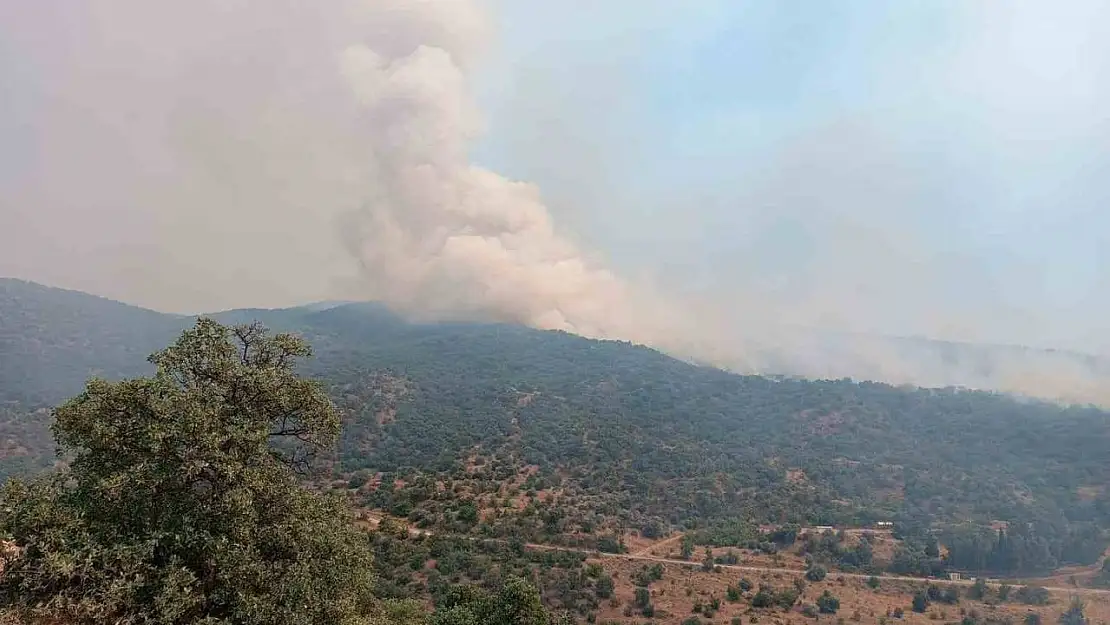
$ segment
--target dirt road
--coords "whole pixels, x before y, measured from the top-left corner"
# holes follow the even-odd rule
[[[583,549],[537,544],[529,544],[525,546],[530,549],[575,552],[608,558],[656,562],[681,566],[698,566],[694,562],[640,554],[620,554],[600,553]],[[932,583],[970,586],[974,584],[974,580],[947,580],[891,575],[877,575],[878,580],[917,583]],[[759,573],[777,573],[795,575],[804,574],[805,570],[797,569],[748,566],[740,565],[718,565],[721,569]],[[1110,590],[1099,589],[1045,586],[1048,591],[1095,595],[1109,595]],[[870,579],[870,575],[830,571],[829,575],[833,577],[842,577],[850,579]],[[1002,586],[1003,582],[988,582],[987,586],[995,588]]]
[[[525,545],[526,549],[579,553],[594,557],[663,563],[679,566],[698,566],[694,562],[652,555],[648,552],[670,543],[681,540],[683,534],[679,533],[675,536],[635,552],[623,554],[603,553],[588,549],[531,543]],[[954,580],[931,579],[916,577],[889,575],[876,575],[880,581],[892,581],[914,583],[934,583],[964,586],[972,586],[975,581],[970,579]],[[717,566],[724,570],[757,573],[797,575],[805,573],[803,569],[780,568],[722,564]],[[1056,586],[1044,586],[1048,591],[1090,595],[1110,595],[1110,590]],[[831,572],[829,576],[868,580],[872,576],[863,574]],[[430,531],[409,527],[409,533],[413,536],[433,536]],[[375,526],[382,518],[377,515],[366,515],[365,521]],[[1008,582],[988,582],[987,586],[994,588],[1001,587],[1004,583],[1017,584],[1021,582],[1012,581]],[[466,536],[462,536],[468,540],[497,540]],[[1036,579],[1029,582],[1036,583]]]
[[[668,547],[673,544],[681,541],[685,535],[681,533],[678,533],[673,536],[661,541],[649,545],[629,555],[634,556],[651,555],[651,552],[659,549]]]

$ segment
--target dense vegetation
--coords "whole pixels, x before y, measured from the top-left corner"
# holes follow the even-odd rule
[[[1110,415],[1090,407],[1065,407],[955,389],[925,390],[843,380],[810,381],[738,375],[681,362],[647,348],[503,325],[406,323],[375,305],[353,304],[324,309],[238,311],[217,316],[224,321],[259,319],[275,329],[302,334],[318,353],[302,370],[323,379],[344,418],[338,451],[326,464],[365,503],[406,516],[421,525],[488,537],[597,545],[624,527],[659,536],[677,527],[715,533],[759,523],[850,525],[897,519],[907,539],[896,560],[907,572],[930,572],[948,566],[975,571],[1028,574],[1066,563],[1092,563],[1102,551],[1110,516]],[[154,340],[179,330],[190,321],[26,283],[0,284],[0,415],[7,471],[42,467],[50,462],[42,408],[76,391],[87,374],[131,375]],[[867,558],[866,554],[833,552],[817,544],[835,565]],[[950,550],[947,564],[935,553],[938,533]],[[989,529],[993,521],[1007,522],[1009,530]]]
[[[311,493],[298,484],[294,472],[305,451],[335,438],[340,421],[328,397],[313,382],[297,379],[292,370],[294,359],[308,355],[307,345],[290,335],[268,336],[256,326],[231,331],[205,319],[169,348],[152,357],[157,375],[118,382],[91,381],[85,392],[58,408],[55,438],[75,457],[68,468],[28,483],[13,479],[4,490],[0,530],[19,550],[5,562],[0,588],[3,604],[27,619],[59,619],[69,623],[303,623],[352,623],[372,606],[372,554],[338,501]],[[276,445],[284,438],[296,445]]]
[[[189,324],[189,320],[129,306],[77,292],[48,288],[16,280],[0,279],[0,404],[15,402],[36,406],[53,406],[80,391],[91,374],[114,379],[150,373],[147,356],[166,345]]]
[[[414,625],[552,625],[557,622],[525,575],[500,578],[496,593],[473,584],[445,586],[438,594],[440,608],[428,617],[418,604],[383,601],[376,596],[371,537],[357,528],[342,500],[309,491],[298,479],[312,453],[333,443],[341,425],[333,404],[317,383],[297,376],[293,365],[311,352],[305,342],[289,334],[271,335],[258,324],[229,328],[203,318],[168,348],[151,356],[155,375],[115,382],[93,379],[83,392],[57,409],[53,435],[72,460],[65,469],[30,480],[10,480],[0,494],[0,533],[6,541],[0,587],[0,607],[23,622],[116,623],[123,625],[253,624]]]

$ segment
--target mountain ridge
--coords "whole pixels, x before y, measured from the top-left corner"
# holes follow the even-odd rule
[[[447,523],[455,512],[434,495],[437,487],[379,489],[386,475],[414,484],[448,483],[467,476],[469,498],[494,513],[496,496],[514,476],[527,476],[528,489],[555,492],[577,504],[559,509],[561,521],[538,528],[511,514],[490,517],[488,531],[539,539],[536,531],[553,531],[570,541],[575,528],[710,526],[736,519],[761,522],[859,525],[892,518],[914,527],[988,527],[999,518],[1030,530],[1028,559],[1041,569],[1059,562],[1090,563],[1110,523],[1110,414],[1094,408],[1022,401],[1001,394],[947,388],[921,389],[846,380],[808,380],[737,374],[678,360],[648,347],[500,324],[413,324],[375,303],[357,303],[325,308],[227,311],[214,316],[225,324],[258,320],[275,330],[300,333],[313,345],[315,357],[304,364],[303,372],[322,381],[343,415],[344,427],[338,448],[325,458],[327,473],[351,485],[351,494],[366,505],[432,524]],[[193,318],[163,315],[98,298],[0,282],[0,442],[0,468],[6,474],[32,472],[52,465],[48,407],[78,392],[88,373],[129,377],[150,373],[145,357],[170,342]]]
[[[997,358],[1030,356],[1060,358],[1070,363],[1086,367],[1090,372],[1110,377],[1110,358],[1071,349],[1037,347],[1018,344],[993,343],[982,344],[920,336],[891,336],[845,331],[816,330],[800,327],[797,331],[817,337],[824,345],[835,345],[837,349],[848,349],[843,346],[853,341],[887,346],[894,349],[911,350],[907,357],[928,357],[951,363],[972,361],[972,368],[990,367],[987,361]],[[340,300],[313,302],[301,305],[270,308],[241,308],[197,314],[165,313],[133,304],[73,289],[55,287],[24,279],[0,277],[0,298],[10,297],[14,293],[52,293],[63,296],[64,301],[74,305],[83,297],[92,298],[103,307],[123,307],[151,319],[156,315],[164,319],[191,320],[203,315],[234,323],[264,317],[298,314],[308,315],[341,309],[356,309],[392,317],[397,321],[419,326],[466,326],[499,325],[507,327],[512,324],[487,324],[468,321],[423,323],[407,322],[380,303],[371,301]],[[997,392],[1034,399],[1083,404],[1090,402],[1040,397],[958,383],[935,384],[886,382],[875,377],[847,376],[855,380],[914,386],[921,388],[964,388],[989,392]],[[762,375],[802,379],[841,379],[846,376],[814,376],[773,369]],[[727,370],[742,375],[746,373],[699,360],[691,359],[699,365]]]

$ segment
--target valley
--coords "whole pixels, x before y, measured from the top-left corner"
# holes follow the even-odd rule
[[[376,593],[390,599],[436,602],[456,583],[495,587],[510,573],[534,580],[548,606],[589,622],[643,623],[732,622],[786,624],[831,617],[814,607],[826,590],[840,602],[836,619],[884,625],[895,620],[1005,624],[1055,618],[1080,596],[1093,620],[1109,614],[1110,573],[1103,566],[1110,522],[1110,415],[1094,407],[1057,405],[958,389],[916,389],[847,380],[807,380],[739,375],[686,363],[635,345],[497,324],[413,324],[374,304],[346,303],[323,307],[230,311],[213,315],[222,323],[260,322],[305,337],[315,353],[298,371],[321,382],[341,414],[339,444],[317,456],[305,483],[318,492],[336,494],[358,508],[375,550]],[[24,282],[0,280],[0,468],[6,476],[34,475],[68,463],[53,453],[49,409],[79,391],[89,375],[117,379],[149,374],[144,358],[167,344],[194,320]],[[914,595],[957,588],[961,598],[930,599],[924,612],[912,612]],[[1044,590],[1034,602],[1008,597],[1025,587]],[[642,569],[663,566],[663,578],[649,581]],[[814,566],[828,571],[821,580],[804,580]],[[597,594],[600,576],[611,578],[612,590]],[[774,598],[761,607],[760,585]],[[728,590],[745,578],[752,588]],[[977,585],[976,578],[1007,580]]]

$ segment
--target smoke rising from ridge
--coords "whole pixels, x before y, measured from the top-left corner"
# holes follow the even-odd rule
[[[466,65],[486,41],[490,28],[476,3],[457,0],[440,0],[417,3],[385,2],[371,8],[372,36],[368,43],[349,47],[342,55],[341,69],[364,108],[375,188],[362,210],[347,221],[346,243],[364,267],[370,295],[416,316],[462,316],[516,322],[539,328],[565,330],[589,336],[655,342],[658,330],[649,328],[648,311],[627,284],[558,233],[538,189],[526,183],[513,181],[469,163],[469,149],[481,126],[466,77]]]
[[[378,5],[377,18],[390,25],[377,30],[389,36],[344,51],[343,71],[364,107],[372,132],[377,191],[348,232],[348,244],[361,260],[372,287],[371,295],[416,315],[472,315],[607,338],[629,339],[743,371],[785,372],[822,377],[852,376],[941,386],[962,384],[1075,399],[1098,397],[1101,382],[1073,360],[1011,353],[970,359],[858,336],[846,341],[801,328],[778,327],[765,317],[752,327],[742,311],[725,320],[713,307],[680,306],[650,290],[632,287],[602,265],[591,261],[568,239],[558,234],[537,189],[470,164],[468,147],[481,128],[468,88],[467,66],[489,33],[474,2],[447,1]],[[866,232],[845,235],[863,242]],[[463,28],[451,29],[461,12]]]
[[[958,346],[879,337],[905,328],[963,328],[956,338],[980,341],[984,322],[952,305],[959,293],[936,306],[947,277],[964,270],[957,259],[942,267],[925,255],[915,256],[912,236],[891,241],[884,235],[913,226],[897,220],[897,204],[918,191],[909,182],[919,173],[890,166],[881,145],[863,157],[863,132],[829,133],[766,165],[774,170],[731,198],[744,209],[708,217],[700,203],[676,191],[679,219],[651,249],[657,265],[675,262],[679,225],[695,253],[702,252],[711,230],[740,231],[736,223],[751,223],[752,254],[716,262],[710,286],[688,286],[692,272],[684,267],[667,279],[647,280],[568,233],[564,204],[577,196],[511,179],[473,163],[470,153],[489,125],[473,96],[475,73],[498,54],[494,15],[479,0],[374,0],[310,3],[293,0],[91,1],[76,7],[61,0],[0,0],[0,79],[9,86],[0,102],[0,272],[73,287],[161,309],[196,311],[243,306],[276,306],[336,297],[380,300],[417,319],[491,319],[649,344],[677,355],[739,371],[869,379],[934,386],[961,385],[1109,404],[1110,364],[1078,355],[1006,348]],[[609,214],[620,229],[653,219],[651,212],[607,205],[606,187],[619,185],[600,168],[589,140],[558,155],[556,131],[528,127],[529,149],[582,163],[567,185],[589,187],[594,199],[577,210]],[[783,216],[807,225],[814,257],[803,285],[774,273],[787,245],[760,238]],[[829,192],[838,186],[882,201],[883,209],[854,215]],[[852,277],[878,265],[891,277],[887,292]],[[622,7],[663,13],[680,5],[655,0]],[[559,115],[558,88],[541,89],[548,115]],[[611,85],[604,98],[623,95]]]

